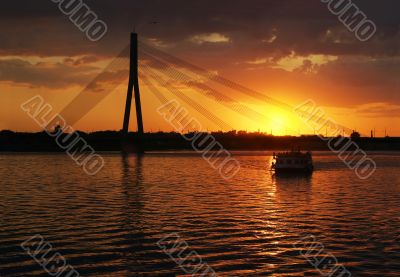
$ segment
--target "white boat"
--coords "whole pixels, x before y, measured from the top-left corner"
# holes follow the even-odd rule
[[[292,174],[290,173],[299,174],[311,174],[314,169],[312,156],[311,152],[289,151],[291,152],[282,152],[277,154],[273,153],[273,162],[270,168],[277,174]]]

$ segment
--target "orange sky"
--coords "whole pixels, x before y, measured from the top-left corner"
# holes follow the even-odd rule
[[[248,6],[244,9],[240,0],[230,8],[217,5],[210,11],[207,6],[195,7],[188,5],[167,14],[160,13],[165,8],[162,3],[138,4],[127,3],[123,10],[119,4],[110,9],[109,3],[101,1],[91,8],[98,10],[109,26],[109,34],[100,42],[91,42],[51,5],[25,10],[20,14],[12,12],[18,8],[11,3],[2,25],[4,42],[0,49],[0,90],[3,95],[0,105],[0,129],[19,131],[38,131],[39,127],[19,108],[22,103],[35,95],[40,95],[59,112],[99,74],[129,42],[130,17],[137,18],[141,39],[154,47],[242,85],[274,99],[294,107],[310,98],[338,123],[367,135],[375,128],[377,135],[400,136],[400,103],[398,73],[400,66],[400,55],[394,47],[399,41],[398,31],[393,32],[398,17],[392,16],[391,7],[387,7],[382,11],[375,11],[366,3],[364,8],[379,24],[378,34],[369,42],[361,43],[321,5],[306,3],[304,8],[297,2],[286,0],[278,3],[273,1],[254,1],[254,7]],[[194,74],[190,76],[198,83],[211,87],[233,101],[219,101],[217,95],[188,87],[180,80],[171,77],[141,56],[141,63],[147,64],[174,87],[230,125],[224,131],[231,129],[268,132],[277,135],[287,135],[311,134],[315,132],[290,110],[280,108],[210,81]],[[73,128],[86,131],[121,129],[127,85],[127,65],[107,74],[99,85],[106,88],[107,97],[76,123]],[[172,127],[155,111],[161,105],[145,84],[141,81],[141,91],[145,131],[171,131]],[[201,124],[205,130],[218,130],[223,129],[178,99]],[[244,106],[258,116],[233,111],[228,107],[234,104]],[[177,98],[170,91],[153,80],[154,86],[169,99]],[[155,18],[160,21],[160,25],[148,25],[149,20]],[[131,131],[136,129],[134,114],[132,114]],[[209,21],[200,19],[197,14],[201,14]],[[273,12],[278,10],[281,14],[278,18]],[[174,68],[188,74],[183,68]],[[31,17],[28,25],[26,21],[27,16]]]

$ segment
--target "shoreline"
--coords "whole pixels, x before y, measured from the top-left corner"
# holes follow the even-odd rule
[[[274,136],[261,133],[249,133],[232,131],[224,133],[223,132],[201,133],[205,137],[210,134],[228,151],[287,151],[299,149],[303,151],[331,151],[326,142],[316,135],[292,136]],[[46,152],[55,153],[64,151],[57,144],[54,139],[45,132],[33,133],[18,133],[10,131],[0,131],[0,152],[22,153],[27,152]],[[121,132],[113,131],[104,131],[91,133],[75,132],[89,145],[98,152],[117,152],[128,148],[134,152],[136,143],[140,140],[137,133],[130,133],[125,139]],[[144,151],[148,152],[167,151],[192,151],[193,148],[190,142],[184,139],[181,134],[172,132],[171,133],[159,132],[157,133],[145,133],[141,139]],[[352,139],[359,148],[365,151],[400,151],[400,137],[375,138],[361,137]],[[331,139],[333,145],[338,142],[336,147],[340,150],[340,139],[343,137],[336,137]],[[70,134],[62,134],[60,139],[68,140]],[[122,143],[124,138],[127,143]],[[354,150],[349,147],[349,151]]]

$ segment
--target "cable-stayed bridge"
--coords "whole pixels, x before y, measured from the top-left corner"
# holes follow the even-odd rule
[[[222,130],[234,130],[234,124],[216,113],[195,99],[185,88],[200,93],[212,101],[253,122],[266,122],[272,118],[237,99],[233,95],[240,95],[257,102],[275,107],[294,114],[294,107],[266,95],[223,77],[218,74],[183,60],[139,40],[137,34],[131,33],[131,44],[126,46],[95,79],[90,82],[59,114],[72,126],[89,112],[107,96],[113,92],[120,84],[129,78],[125,112],[124,114],[123,131],[126,136],[128,132],[132,99],[134,95],[137,119],[138,135],[142,134],[144,130],[141,108],[140,91],[140,86],[145,86],[162,104],[166,104],[169,100],[159,88],[166,90],[177,99],[184,103]],[[323,125],[339,128],[347,133],[351,133],[351,129],[337,124],[327,119]],[[216,86],[235,92],[229,95],[222,92]],[[308,114],[306,110],[300,113],[313,121],[313,115]],[[321,118],[315,117],[315,123],[320,124]]]

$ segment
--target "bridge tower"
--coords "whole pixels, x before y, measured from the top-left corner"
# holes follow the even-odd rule
[[[144,132],[142,114],[140,95],[139,81],[138,76],[138,37],[137,33],[131,33],[130,44],[130,64],[129,79],[125,110],[123,125],[123,141],[122,143],[123,151],[129,151],[131,145],[128,140],[129,125],[131,108],[133,92],[134,90],[136,112],[137,126],[138,127],[137,134],[137,142],[135,152],[139,153],[139,154],[143,153],[143,136]]]

